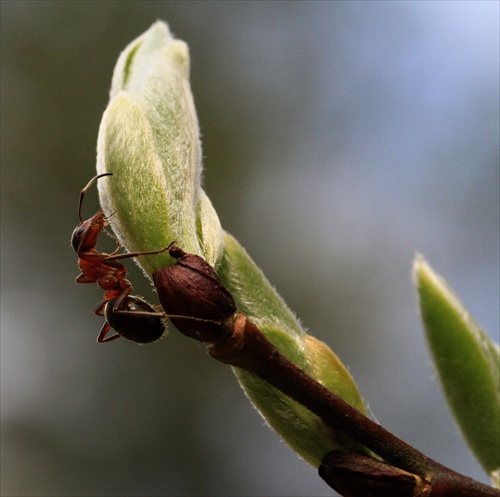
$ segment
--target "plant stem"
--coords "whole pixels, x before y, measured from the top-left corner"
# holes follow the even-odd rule
[[[365,489],[370,489],[369,495],[381,495],[380,490],[372,492],[370,487],[381,484],[392,491],[392,495],[404,486],[407,497],[500,497],[500,492],[453,471],[427,457],[370,419],[299,368],[277,349],[245,314],[236,310],[236,305],[231,295],[221,282],[214,268],[198,255],[186,253],[173,242],[169,247],[169,254],[177,260],[176,264],[155,271],[153,278],[161,304],[175,326],[185,335],[207,344],[209,352],[213,358],[256,375],[314,413],[335,430],[343,432],[384,460],[363,461],[353,453],[350,461],[339,461],[348,465],[347,472],[353,470],[356,475],[352,486],[350,476],[342,482],[344,495],[350,497],[365,496]],[[331,487],[335,488],[335,459],[324,454],[320,468],[320,474]],[[379,473],[384,473],[383,481],[378,477]]]
[[[210,354],[216,359],[227,364],[244,369],[255,374],[310,410],[333,428],[345,432],[388,462],[399,468],[420,476],[431,489],[426,495],[433,497],[463,496],[478,497],[499,496],[500,492],[490,487],[458,473],[432,460],[367,417],[305,373],[280,353],[253,322],[241,313],[237,313],[235,319],[232,333],[208,344]]]

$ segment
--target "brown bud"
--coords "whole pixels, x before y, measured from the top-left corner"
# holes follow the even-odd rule
[[[236,305],[231,295],[223,285],[214,269],[200,256],[193,254],[187,254],[173,243],[168,253],[178,261],[174,265],[161,268],[154,272],[153,279],[161,304],[167,314],[185,316],[185,318],[171,318],[172,322],[183,334],[204,342],[213,342],[232,332],[233,317],[236,311]]]
[[[318,471],[321,478],[325,480],[328,485],[345,497],[422,497],[428,494],[428,485],[418,476],[407,472],[381,461],[360,453],[349,453],[334,451],[324,457]]]

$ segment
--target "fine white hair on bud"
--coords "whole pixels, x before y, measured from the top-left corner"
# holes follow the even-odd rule
[[[195,272],[179,293],[187,296],[189,303],[203,300],[208,308],[218,303],[201,291],[219,278],[239,313],[251,319],[273,345],[292,362],[359,410],[365,412],[363,400],[346,368],[327,346],[306,334],[298,320],[239,243],[222,229],[216,212],[201,186],[202,157],[198,123],[189,82],[189,56],[187,44],[173,37],[165,23],[157,22],[146,32],[128,45],[119,58],[114,71],[109,103],[100,126],[97,151],[97,173],[114,173],[98,182],[102,208],[118,239],[128,251],[139,252],[160,250],[174,242],[189,257],[200,262],[202,270]],[[316,468],[325,454],[335,449],[350,450],[357,444],[346,435],[333,430],[320,418],[265,381],[239,368],[235,368],[236,375],[246,394],[270,426],[274,428],[292,448]],[[156,273],[156,288],[162,302],[161,286],[170,283],[157,275],[170,273],[162,270],[176,262],[165,250],[162,254],[143,256],[136,258],[148,277]],[[213,275],[202,285],[198,278],[207,272]],[[211,327],[221,309],[216,307]],[[188,332],[194,324],[183,323]],[[233,313],[233,307],[226,302],[226,307]],[[169,300],[162,299],[167,309]]]
[[[173,37],[165,23],[157,22],[145,33],[129,44],[119,57],[113,76],[109,104],[104,114],[99,131],[97,155],[97,169],[99,173],[112,172],[113,176],[99,183],[101,204],[114,231],[123,245],[130,251],[143,251],[160,249],[175,240],[188,252],[201,255],[211,264],[216,265],[222,250],[222,231],[218,217],[208,198],[201,189],[202,154],[197,117],[189,81],[189,53],[187,44]],[[139,262],[149,276],[158,267],[170,262],[167,254],[140,258]]]

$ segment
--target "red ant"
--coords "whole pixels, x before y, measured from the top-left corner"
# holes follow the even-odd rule
[[[107,218],[101,210],[88,220],[83,221],[81,211],[84,196],[88,190],[99,178],[112,175],[114,173],[103,173],[92,178],[81,192],[78,208],[79,224],[75,229],[72,235],[72,245],[79,258],[78,263],[82,273],[75,279],[79,283],[97,283],[105,292],[104,301],[99,304],[94,311],[96,315],[105,317],[106,320],[99,333],[97,341],[102,343],[111,341],[121,337],[140,343],[149,343],[157,340],[165,333],[165,327],[161,319],[168,318],[195,321],[206,323],[213,321],[192,316],[178,315],[172,315],[156,311],[150,304],[140,297],[130,295],[133,289],[131,284],[126,278],[126,267],[116,260],[148,255],[154,255],[169,250],[172,257],[179,259],[184,252],[178,248],[174,242],[162,249],[154,251],[140,252],[119,253],[120,246],[111,254],[102,253],[95,249],[99,235],[105,229]],[[105,337],[112,327],[117,332],[113,336]]]
[[[169,247],[156,251],[119,253],[120,246],[111,254],[99,252],[96,248],[98,236],[104,229],[108,218],[101,210],[88,220],[83,221],[81,213],[83,199],[87,191],[99,178],[112,175],[112,173],[104,173],[93,177],[81,192],[78,208],[79,224],[75,229],[72,235],[72,245],[79,258],[78,263],[82,273],[75,279],[79,283],[97,283],[105,292],[104,301],[99,304],[94,311],[96,315],[105,317],[106,320],[97,338],[100,343],[109,342],[122,336],[128,339],[141,343],[148,343],[159,339],[163,334],[165,330],[162,320],[167,315],[158,312],[146,301],[138,297],[130,295],[133,289],[131,284],[126,278],[126,267],[117,260],[161,253]],[[115,328],[116,334],[106,337],[111,328]]]

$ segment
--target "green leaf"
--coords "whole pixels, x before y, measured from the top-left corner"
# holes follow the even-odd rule
[[[499,348],[479,326],[470,315],[442,278],[434,272],[430,266],[421,256],[417,256],[414,265],[414,276],[419,298],[421,315],[432,357],[446,397],[453,414],[469,446],[485,470],[490,474],[500,467],[500,359]]]

